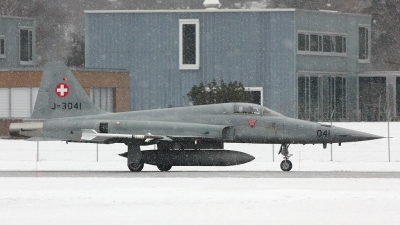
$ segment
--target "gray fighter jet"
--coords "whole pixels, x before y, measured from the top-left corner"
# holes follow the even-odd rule
[[[128,112],[116,113],[108,113],[100,110],[93,104],[71,72],[63,63],[47,63],[45,68],[32,117],[20,123],[14,123],[10,125],[10,135],[24,137],[33,141],[58,141],[108,144],[117,143],[123,143],[127,145],[128,151],[119,155],[126,157],[129,170],[137,173],[143,169],[144,164],[156,165],[162,171],[168,171],[173,166],[228,166],[246,163],[254,159],[251,155],[236,151],[224,150],[224,143],[248,143],[281,144],[280,151],[284,159],[281,164],[281,169],[286,172],[291,170],[292,164],[289,160],[289,144],[322,144],[324,148],[330,143],[355,142],[383,138],[379,136],[318,123],[289,118],[263,106],[247,103],[229,103]],[[141,151],[140,146],[157,144],[157,150],[151,150]]]

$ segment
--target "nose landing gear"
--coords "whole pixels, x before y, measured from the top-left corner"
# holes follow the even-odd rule
[[[289,159],[292,155],[291,153],[290,155],[288,149],[289,145],[290,144],[282,144],[280,150],[278,154],[282,154],[284,156],[284,160],[281,162],[280,166],[283,171],[290,171],[292,168],[292,163]]]

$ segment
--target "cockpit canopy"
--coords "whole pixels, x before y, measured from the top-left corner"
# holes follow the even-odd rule
[[[283,115],[272,110],[266,107],[260,105],[248,103],[235,103],[233,106],[233,113],[236,114],[251,114],[263,116],[280,116],[282,117]]]

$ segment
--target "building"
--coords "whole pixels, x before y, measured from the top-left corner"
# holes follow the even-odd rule
[[[86,66],[98,68],[126,68],[131,74],[131,110],[138,110],[187,105],[186,95],[192,86],[204,82],[222,79],[227,82],[240,81],[247,87],[260,95],[260,103],[287,116],[318,121],[329,120],[332,114],[335,121],[352,121],[360,118],[358,96],[358,74],[370,70],[370,38],[371,16],[327,11],[312,11],[292,9],[236,10],[126,10],[112,11],[102,10],[86,11],[85,48]]]
[[[11,68],[33,66],[35,63],[35,43],[36,39],[35,24],[35,19],[31,18],[25,18],[4,16],[0,16],[0,68]]]

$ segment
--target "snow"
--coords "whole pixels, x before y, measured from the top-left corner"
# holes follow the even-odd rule
[[[120,224],[124,223],[147,224],[311,224],[376,224],[381,223],[400,224],[400,179],[394,178],[371,179],[367,178],[221,178],[135,178],[135,173],[125,172],[133,175],[127,178],[77,178],[66,177],[52,178],[46,177],[0,178],[0,224]],[[37,143],[18,140],[0,140],[0,170],[19,170],[38,171],[58,170],[67,171],[82,170],[105,171],[127,171],[125,158],[116,155],[127,150],[124,145],[98,145],[98,156],[96,145],[53,142],[39,142],[39,162],[36,162],[37,152]],[[330,146],[324,150],[321,145],[295,145],[289,146],[295,171],[391,171],[400,172],[400,154],[399,145],[400,123],[390,123],[390,140],[391,162],[388,162],[388,138],[384,139],[355,143],[343,143],[341,147],[333,144],[333,161],[330,161]],[[282,158],[277,156],[279,146],[275,145],[273,156],[272,145],[229,144],[225,148],[247,152],[256,157],[254,161],[243,165],[230,167],[173,167],[172,171],[232,171],[262,171],[266,170],[279,171],[279,164]],[[339,126],[371,133],[387,137],[387,123],[340,123]],[[147,165],[143,170],[156,171],[156,167]]]
[[[4,224],[121,224],[125,223],[144,224],[301,224],[377,224],[381,223],[399,224],[400,218],[398,214],[400,207],[400,179],[305,179],[223,178],[78,178],[0,178],[0,220]]]

